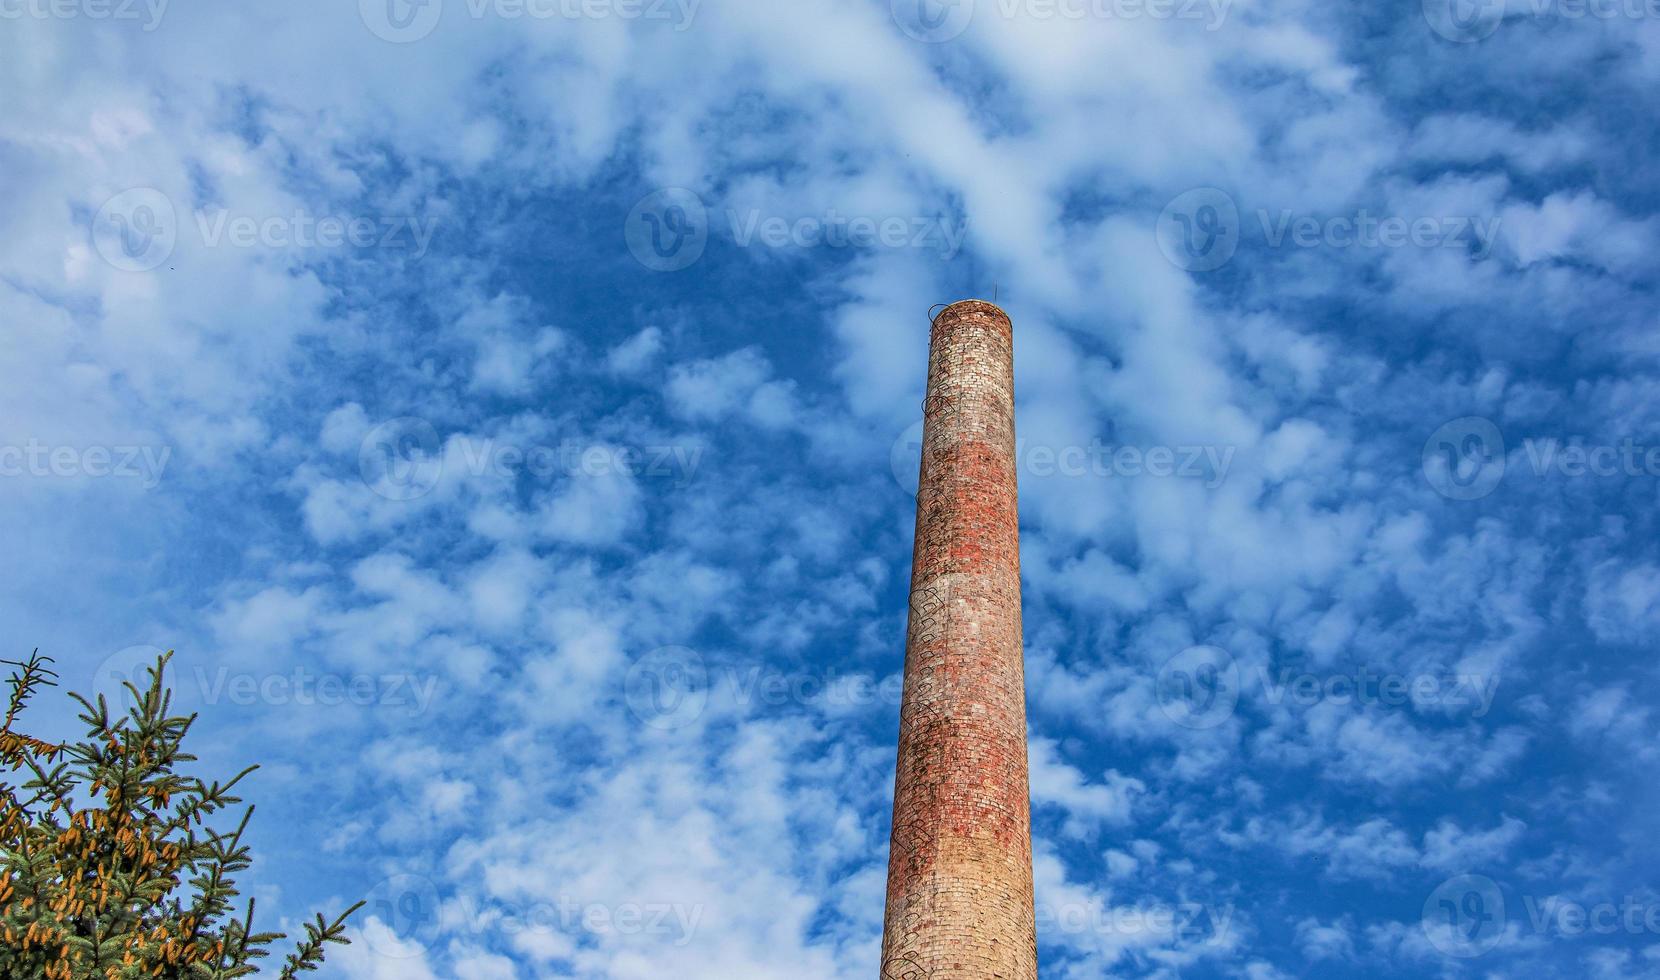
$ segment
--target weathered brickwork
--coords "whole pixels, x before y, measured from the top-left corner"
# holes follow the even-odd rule
[[[1035,980],[1037,973],[1026,738],[1013,406],[1012,327],[1004,311],[989,303],[972,300],[951,305],[935,319],[932,332],[919,493],[882,964],[882,980]]]

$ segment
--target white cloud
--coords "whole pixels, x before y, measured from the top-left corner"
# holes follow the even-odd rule
[[[663,331],[655,326],[648,326],[624,342],[611,349],[606,356],[607,367],[614,373],[622,375],[638,375],[648,368],[664,350]]]
[[[1136,798],[1147,790],[1142,781],[1112,771],[1105,773],[1105,783],[1092,783],[1077,769],[1060,758],[1058,746],[1051,740],[1033,739],[1029,746],[1029,762],[1032,797],[1035,806],[1051,805],[1059,807],[1066,812],[1064,832],[1067,836],[1082,838],[1092,836],[1103,826],[1123,826],[1130,822]]]
[[[1655,626],[1660,625],[1660,567],[1647,563],[1627,567],[1611,560],[1595,568],[1586,586],[1586,620],[1599,640],[1614,643],[1636,643],[1653,634]]]
[[[790,382],[770,380],[773,367],[757,349],[747,348],[720,357],[677,365],[672,369],[664,392],[669,406],[680,417],[695,421],[719,421],[739,413],[766,429],[783,429],[793,424],[797,412]]]
[[[637,732],[618,703],[620,678],[639,651],[717,634],[710,656],[876,679],[896,670],[910,504],[890,486],[887,448],[917,413],[932,303],[995,290],[1016,319],[1022,437],[1042,442],[1209,446],[1234,453],[1226,480],[1023,479],[1035,803],[1070,842],[1131,829],[1160,841],[1096,842],[1109,874],[1098,889],[1055,853],[1039,857],[1040,895],[1092,914],[1140,907],[1164,874],[1256,898],[1254,877],[1204,854],[1204,834],[1163,838],[1164,827],[1215,823],[1243,864],[1280,850],[1333,877],[1376,880],[1518,855],[1559,828],[1471,809],[1460,793],[1514,773],[1558,729],[1573,777],[1652,746],[1651,670],[1619,659],[1653,632],[1659,576],[1645,518],[1612,488],[1509,476],[1487,502],[1462,508],[1426,487],[1418,454],[1436,424],[1490,414],[1512,435],[1577,426],[1601,439],[1654,428],[1644,383],[1655,240],[1639,89],[1660,62],[1652,24],[1621,32],[1515,23],[1484,45],[1441,46],[1417,17],[1387,27],[1305,0],[1234,4],[1215,27],[1145,19],[979,15],[953,44],[912,44],[885,3],[702,4],[692,24],[474,16],[452,3],[431,38],[404,46],[373,36],[352,4],[174,9],[155,33],[89,20],[14,19],[0,41],[0,155],[10,186],[0,205],[0,412],[21,440],[165,446],[175,455],[160,490],[0,479],[0,515],[23,543],[7,621],[64,649],[102,650],[109,637],[195,631],[215,654],[430,677],[461,693],[421,715],[265,711],[233,727],[293,772],[292,737],[377,747],[340,768],[291,829],[366,865],[444,867],[446,889],[488,908],[571,887],[605,905],[661,893],[703,910],[696,939],[681,947],[580,930],[448,935],[396,961],[343,950],[339,968],[353,977],[871,975],[880,911],[880,826],[893,734],[868,713],[715,702],[690,741]],[[1186,731],[1159,709],[1152,676],[1171,650],[1216,637],[1247,670],[1305,653],[1319,666],[1478,670],[1505,681],[1493,723],[1423,711],[1273,710],[1253,694],[1215,731]],[[1256,240],[1213,276],[1179,269],[1159,251],[1152,223],[1177,193],[1215,184],[1255,209],[1500,217],[1501,249],[1488,261],[1454,250],[1267,250]],[[1201,956],[1257,980],[1285,976],[1296,950],[1242,930],[1206,952],[1145,929],[1061,932],[1058,976],[1169,975]],[[729,207],[792,216],[859,212],[960,223],[968,251],[741,249],[721,223]],[[427,253],[210,245],[196,219],[222,209],[269,218],[301,212],[435,220]],[[664,442],[708,451],[696,480],[562,473],[532,481],[475,467],[482,446],[551,443],[578,429],[596,446]],[[652,186],[694,187],[716,220],[709,254],[693,270],[640,277],[623,250],[622,213]],[[88,234],[105,200],[138,185],[158,188],[180,216],[177,247],[151,274],[114,269]],[[424,417],[443,440],[432,483],[406,499],[361,471],[363,440],[379,422]],[[1264,818],[1288,788],[1365,796],[1345,820]],[[1411,923],[1366,930],[1381,956],[1437,962]],[[1294,946],[1348,956],[1354,928],[1309,917]],[[1541,639],[1582,619],[1595,643],[1563,665]],[[1419,97],[1452,85],[1495,98],[1445,113]],[[1646,965],[1598,952],[1588,967],[1615,976]],[[276,870],[287,902],[322,885]]]
[[[1310,917],[1297,923],[1296,930],[1298,946],[1306,959],[1315,962],[1334,959],[1343,960],[1352,959],[1355,954],[1352,923],[1342,920],[1325,923],[1316,918]]]

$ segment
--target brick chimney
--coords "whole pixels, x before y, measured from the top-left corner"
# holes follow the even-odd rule
[[[1012,324],[1003,310],[982,300],[968,300],[948,306],[933,320],[924,425],[882,960],[882,980],[1037,980],[1025,711],[1013,395]]]

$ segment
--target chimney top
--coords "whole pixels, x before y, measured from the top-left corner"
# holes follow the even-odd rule
[[[1011,320],[1008,315],[998,304],[987,300],[976,298],[962,299],[949,304],[940,304],[934,308],[940,311],[931,317],[931,322],[936,321],[947,312],[962,307],[976,307],[980,308],[979,312],[992,313],[1007,321]]]

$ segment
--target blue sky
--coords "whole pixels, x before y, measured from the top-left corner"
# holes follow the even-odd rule
[[[1015,321],[1027,659],[1041,960],[1044,978],[1649,977],[1660,975],[1654,628],[1660,619],[1656,124],[1660,7],[1637,0],[1430,0],[1361,6],[1297,0],[798,0],[792,3],[470,0],[251,3],[0,1],[0,411],[0,506],[10,567],[0,601],[17,657],[38,645],[76,690],[103,690],[158,649],[171,649],[206,771],[254,763],[256,869],[246,882],[270,925],[370,901],[324,975],[348,978],[856,978],[876,975],[914,501],[909,493],[931,305],[994,296]],[[73,726],[50,697],[32,714],[41,735],[64,738]]]

